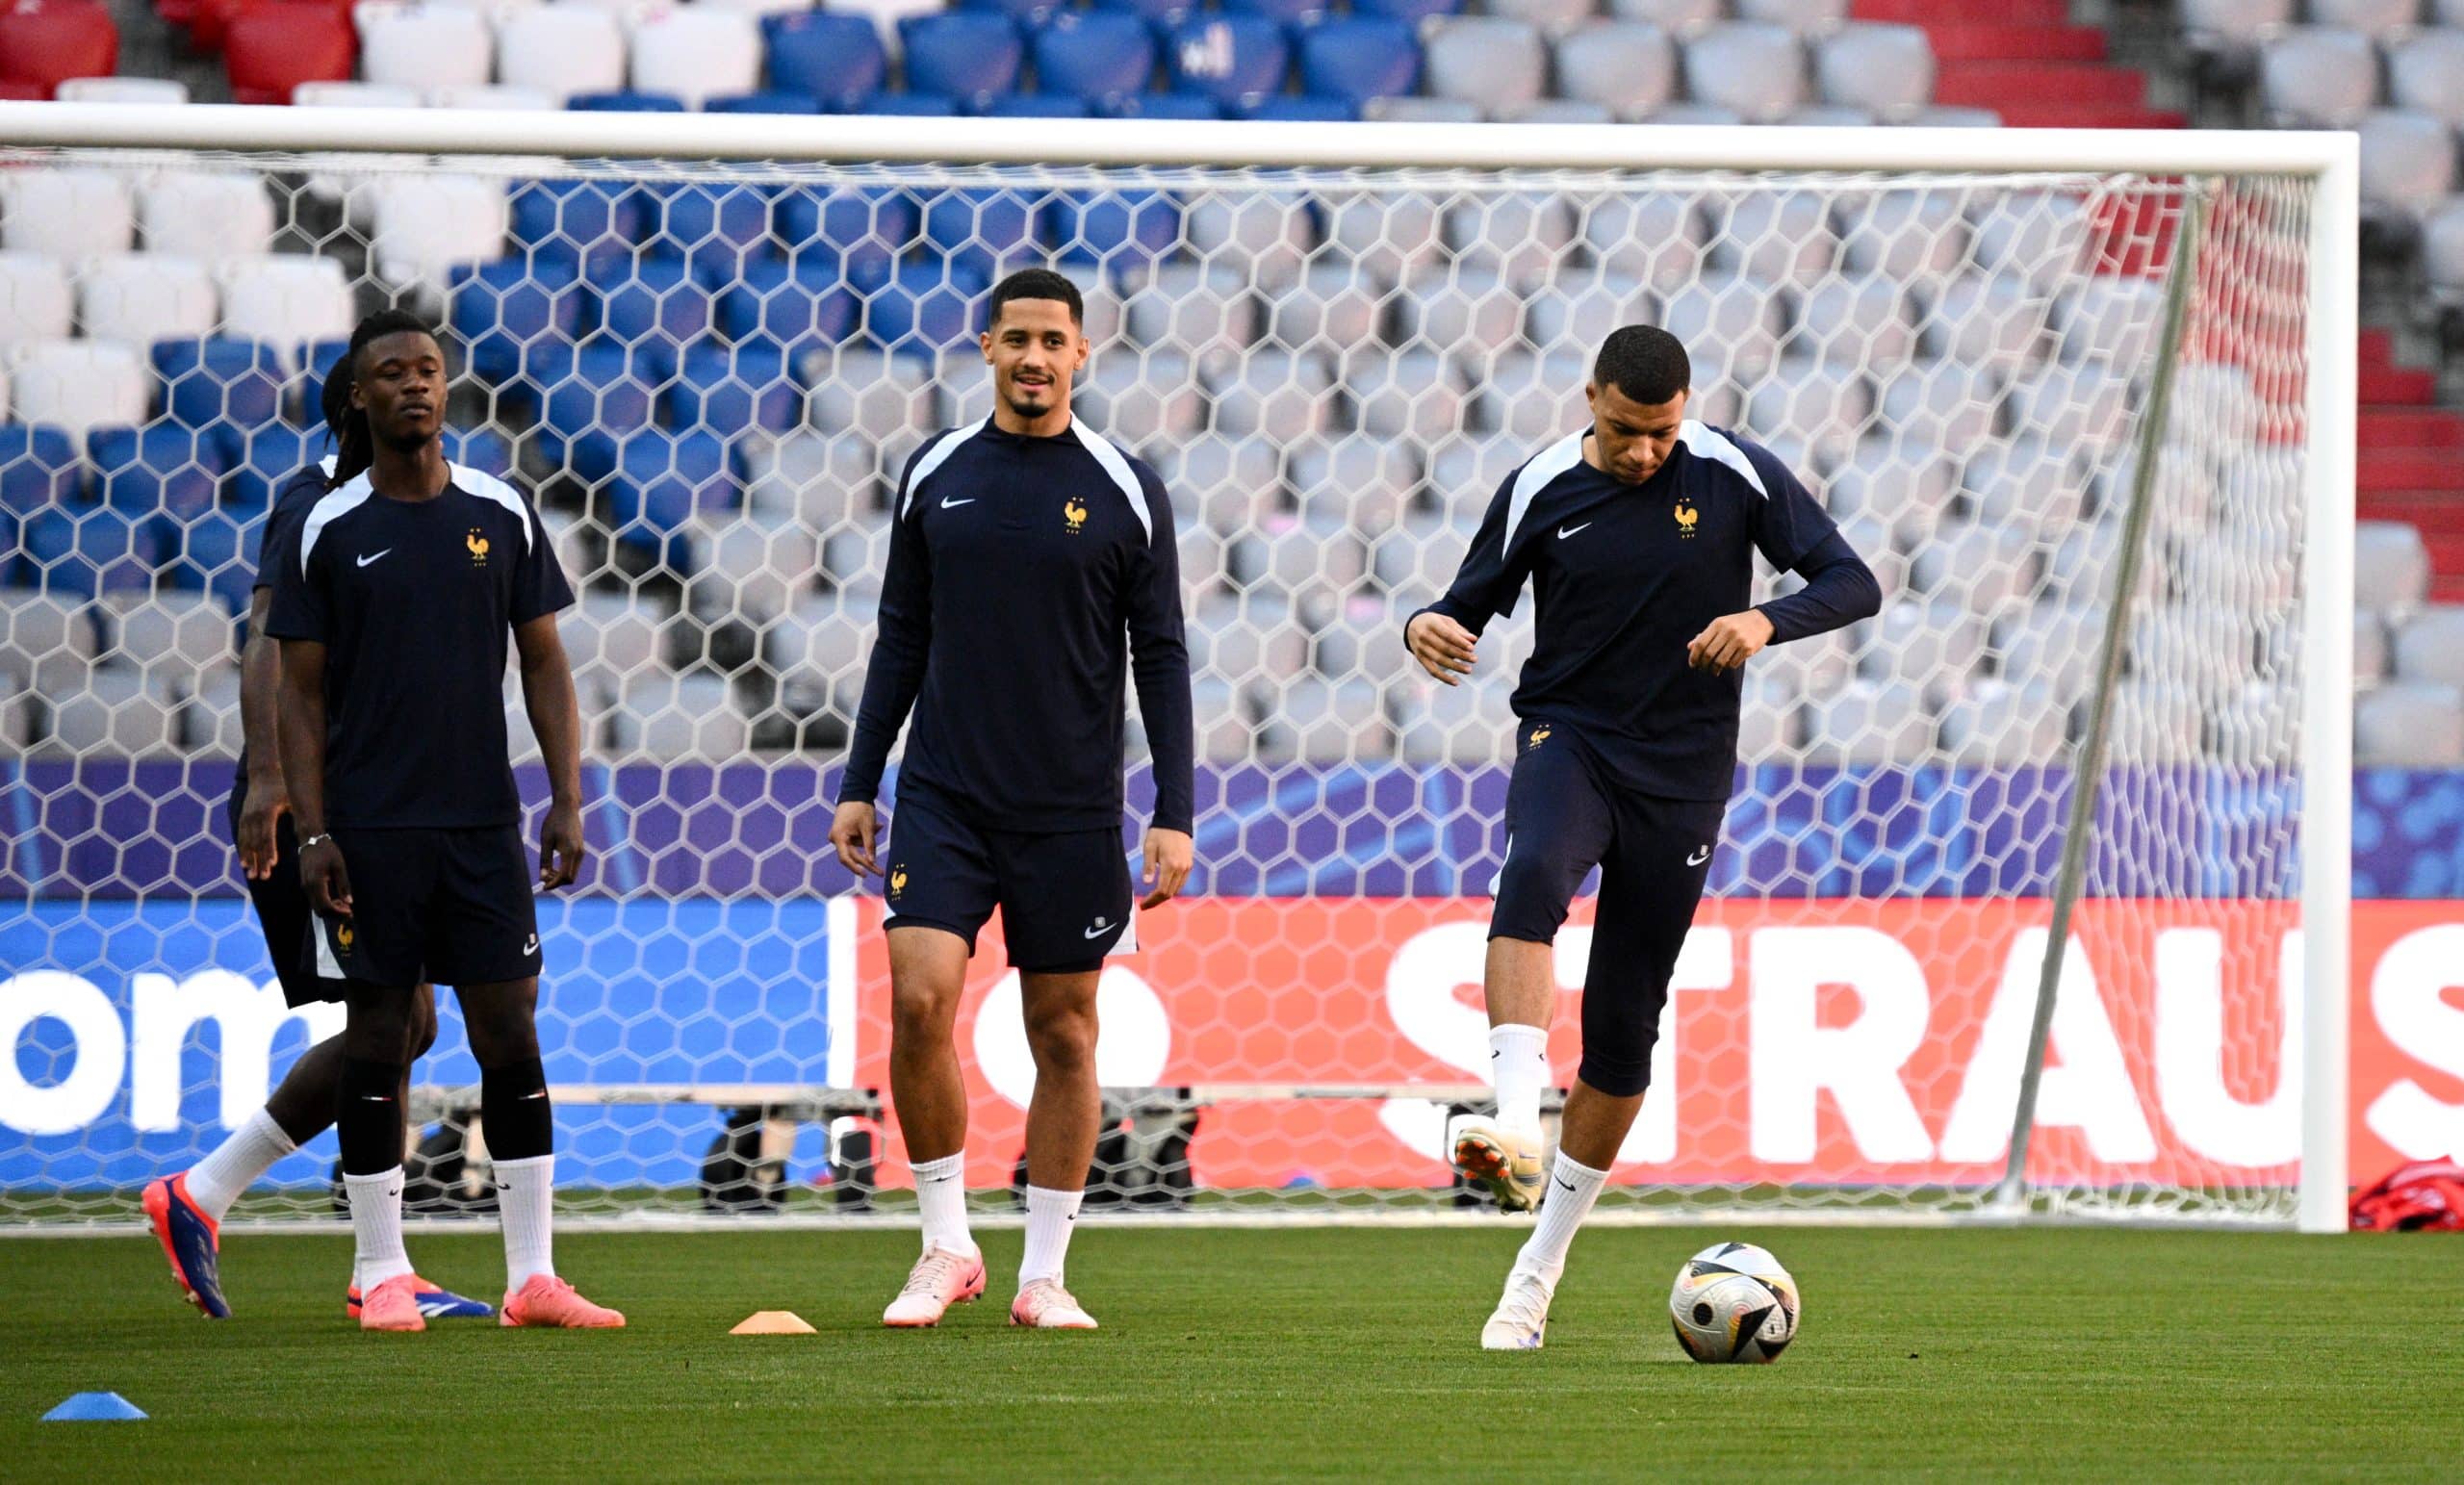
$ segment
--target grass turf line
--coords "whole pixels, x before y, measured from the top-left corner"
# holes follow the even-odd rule
[[[180,1304],[151,1239],[0,1242],[0,1473],[11,1479],[105,1479],[169,1471],[190,1478],[780,1478],[1502,1477],[1950,1478],[2438,1477],[2464,1412],[2464,1327],[2453,1323],[2464,1255],[2451,1240],[2080,1230],[1600,1230],[1580,1238],[1542,1353],[1489,1356],[1476,1338],[1524,1228],[1502,1221],[1496,1230],[1080,1231],[1070,1253],[1072,1285],[1108,1328],[1092,1335],[1022,1333],[1005,1325],[1019,1237],[985,1234],[991,1287],[937,1332],[886,1333],[876,1322],[914,1253],[911,1235],[884,1233],[573,1234],[557,1244],[560,1268],[632,1322],[624,1333],[507,1333],[491,1322],[440,1322],[421,1337],[362,1336],[342,1315],[347,1238],[233,1237],[222,1263],[237,1319],[211,1324]],[[1665,1291],[1683,1258],[1728,1235],[1766,1242],[1798,1275],[1808,1305],[1802,1339],[1772,1368],[1695,1367],[1667,1333]],[[500,1243],[486,1228],[413,1239],[427,1277],[493,1300],[502,1279]],[[117,1390],[154,1417],[138,1424],[45,1424],[36,1420],[70,1392]],[[731,1338],[727,1327],[763,1308],[796,1309],[821,1332],[803,1338]]]

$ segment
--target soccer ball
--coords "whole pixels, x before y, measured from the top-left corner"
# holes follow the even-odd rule
[[[1695,1361],[1703,1363],[1766,1363],[1775,1359],[1796,1335],[1801,1304],[1794,1280],[1766,1249],[1731,1241],[1708,1247],[1689,1260],[1678,1275],[1670,1295],[1671,1325],[1680,1344]]]

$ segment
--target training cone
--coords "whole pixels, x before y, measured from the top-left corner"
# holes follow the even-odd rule
[[[73,1395],[42,1417],[45,1421],[93,1421],[144,1420],[149,1416],[115,1392],[87,1392]]]
[[[808,1335],[816,1333],[814,1327],[791,1311],[762,1311],[754,1314],[731,1329],[730,1334],[738,1336],[758,1335]]]

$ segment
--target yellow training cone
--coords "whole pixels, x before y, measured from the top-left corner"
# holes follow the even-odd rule
[[[816,1333],[814,1328],[792,1311],[758,1311],[732,1328],[730,1334],[738,1336],[757,1335],[808,1335]]]

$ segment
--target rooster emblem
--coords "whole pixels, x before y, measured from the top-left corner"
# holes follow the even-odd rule
[[[1088,517],[1088,508],[1084,503],[1072,498],[1065,503],[1064,514],[1069,532],[1076,533],[1081,529]]]
[[[1682,537],[1689,538],[1695,535],[1695,528],[1699,515],[1697,510],[1684,503],[1681,499],[1675,508],[1674,514]]]
[[[473,556],[475,566],[484,566],[490,550],[490,542],[475,527],[466,537],[466,548]]]

